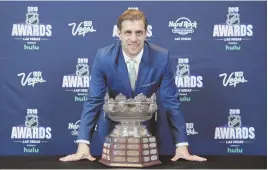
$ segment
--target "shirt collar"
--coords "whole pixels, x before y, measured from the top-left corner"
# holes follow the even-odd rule
[[[141,60],[143,53],[144,49],[142,48],[140,52],[138,53],[136,57],[132,58],[131,58],[125,53],[123,49],[122,50],[123,55],[126,63],[128,63],[128,61],[132,59],[133,60],[134,60],[138,63],[142,62],[141,61]]]

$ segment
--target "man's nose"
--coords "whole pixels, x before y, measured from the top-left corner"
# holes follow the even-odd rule
[[[133,40],[133,42],[137,41],[137,37],[136,34],[132,34],[130,38],[132,42]]]

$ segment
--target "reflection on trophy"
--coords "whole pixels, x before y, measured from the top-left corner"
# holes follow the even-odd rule
[[[110,135],[106,137],[100,162],[104,164],[109,166],[122,167],[143,167],[155,165],[160,164],[156,141],[156,138],[149,133],[145,126],[141,125],[141,122],[151,119],[152,115],[157,110],[156,97],[154,93],[150,98],[148,98],[142,94],[137,95],[134,99],[128,99],[121,93],[115,97],[115,99],[110,98],[107,93],[105,97],[105,102],[103,108],[106,113],[108,113],[110,119],[117,122],[120,122],[111,133]]]

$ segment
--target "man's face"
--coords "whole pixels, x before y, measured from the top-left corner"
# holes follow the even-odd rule
[[[118,34],[121,41],[122,47],[125,53],[130,57],[134,57],[140,52],[144,45],[144,42],[146,38],[146,33],[145,26],[142,20],[133,20],[135,21],[128,20],[124,20],[121,25],[121,30],[118,30]]]

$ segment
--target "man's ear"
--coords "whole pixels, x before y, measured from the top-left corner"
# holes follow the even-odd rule
[[[118,28],[117,31],[118,37],[121,41],[121,32]]]
[[[117,27],[117,34],[120,35],[121,33],[121,32]]]

